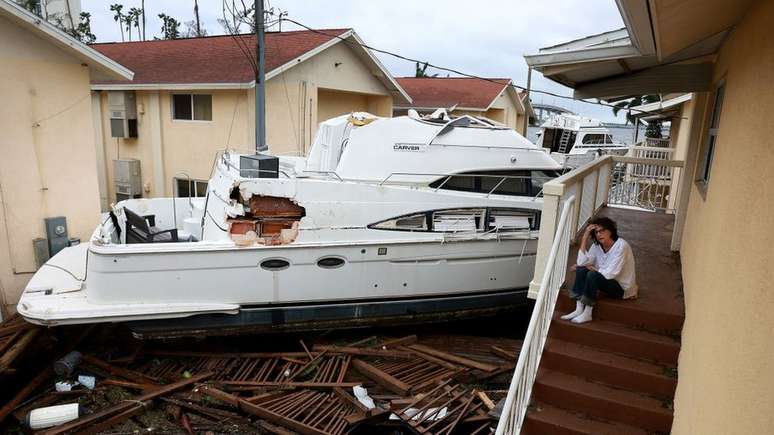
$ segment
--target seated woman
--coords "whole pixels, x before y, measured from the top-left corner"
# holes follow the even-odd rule
[[[608,218],[602,217],[591,220],[583,235],[576,263],[573,267],[576,272],[576,279],[573,287],[569,292],[571,297],[576,300],[576,310],[561,317],[564,320],[570,320],[574,323],[584,323],[592,320],[592,312],[599,290],[610,297],[618,299],[637,298],[638,290],[635,273],[635,262],[631,247],[624,239],[618,237],[616,223]]]

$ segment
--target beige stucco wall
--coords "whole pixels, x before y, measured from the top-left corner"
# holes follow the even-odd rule
[[[99,219],[99,200],[95,148],[89,91],[89,71],[80,61],[48,42],[0,17],[0,95],[3,103],[0,107],[0,291],[6,305],[14,305],[36,266],[32,246],[33,238],[45,237],[44,217],[66,216],[70,236],[87,240]]]
[[[774,20],[774,1],[759,1],[751,7],[720,50],[714,74],[715,81],[726,79],[725,99],[706,200],[694,185],[691,192],[687,218],[682,241],[682,257],[686,312],[679,363],[679,381],[675,401],[674,434],[755,434],[774,433],[774,296],[770,271],[773,260],[774,230],[771,223],[774,212],[774,184],[768,181],[774,161],[774,148],[771,130],[771,115],[774,110],[774,37],[771,33],[771,24]]]
[[[99,117],[102,121],[102,144],[104,151],[107,180],[103,189],[109,203],[115,202],[115,195],[112,160],[116,158],[140,158],[145,197],[171,196],[174,192],[172,179],[187,174],[193,179],[208,180],[217,151],[228,148],[246,152],[254,151],[254,89],[245,89],[214,90],[136,91],[138,108],[138,139],[118,139],[110,137],[107,91],[101,92],[99,98],[101,102]],[[318,123],[334,116],[353,111],[367,111],[382,116],[390,116],[392,112],[392,98],[386,88],[368,69],[363,61],[344,44],[337,44],[268,80],[266,86],[266,108],[267,142],[271,153],[279,155],[305,155],[316,134]],[[212,121],[185,121],[172,119],[171,102],[173,93],[202,93],[212,95]]]

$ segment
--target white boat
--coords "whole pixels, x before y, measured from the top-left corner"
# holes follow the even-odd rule
[[[593,160],[601,155],[609,154],[624,155],[628,152],[629,146],[621,142],[614,141],[610,132],[600,120],[573,114],[564,113],[551,115],[542,125],[537,142],[538,146],[547,150],[558,163],[567,168],[574,168]]]
[[[542,183],[556,176],[561,168],[549,155],[512,130],[466,116],[450,120],[409,117],[376,118],[367,114],[352,114],[322,123],[308,158],[218,153],[205,198],[170,198],[132,199],[119,202],[97,227],[88,243],[64,249],[41,267],[28,284],[16,309],[28,322],[51,325],[131,321],[141,335],[163,335],[169,331],[216,328],[269,327],[388,321],[398,317],[451,316],[525,303],[527,286],[532,277],[542,199],[540,195]]]

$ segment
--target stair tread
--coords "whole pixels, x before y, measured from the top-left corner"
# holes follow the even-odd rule
[[[525,427],[529,427],[529,420],[534,420],[550,426],[561,428],[564,432],[593,435],[647,435],[648,431],[621,423],[615,422],[608,422],[589,418],[585,415],[560,408],[555,407],[545,403],[537,402],[534,406],[529,409],[526,415]]]
[[[541,369],[536,382],[556,389],[569,391],[586,396],[613,402],[620,404],[624,404],[629,407],[642,409],[653,413],[671,417],[672,411],[663,407],[662,402],[654,398],[640,393],[619,389],[589,381],[579,377],[552,370],[545,369]]]
[[[680,341],[669,336],[632,328],[620,323],[601,320],[594,320],[580,324],[576,324],[565,320],[561,320],[561,313],[555,312],[553,318],[554,322],[564,324],[585,330],[598,331],[638,340],[643,341],[648,341],[664,345],[671,346],[680,349]]]
[[[623,355],[591,346],[578,344],[573,342],[549,337],[545,351],[584,360],[590,361],[599,364],[667,379],[675,379],[665,374],[665,369],[673,369],[676,367],[671,364],[657,363],[651,362],[636,358]]]

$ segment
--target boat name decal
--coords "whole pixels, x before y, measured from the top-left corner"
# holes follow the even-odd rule
[[[395,143],[393,147],[393,151],[404,152],[425,152],[427,148],[427,144],[413,143]]]

